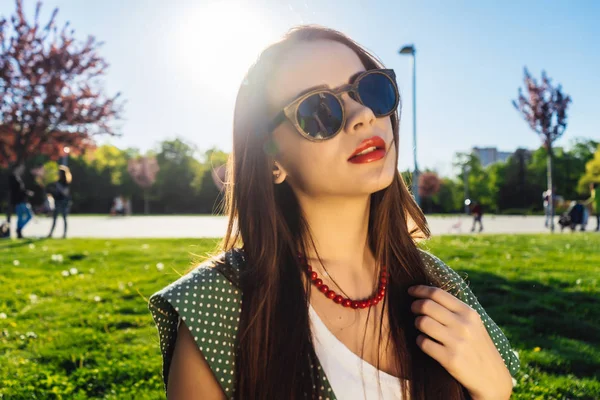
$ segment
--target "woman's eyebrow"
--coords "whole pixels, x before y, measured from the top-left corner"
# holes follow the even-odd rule
[[[350,77],[346,83],[333,88],[326,84],[317,85],[306,89],[300,92],[290,99],[288,104],[292,102],[302,96],[313,91],[325,89],[330,90],[334,92],[339,89],[348,85],[349,83],[354,81],[358,76],[367,71],[359,71],[350,76]]]
[[[325,89],[330,90],[332,90],[329,85],[324,84],[320,85],[319,85],[308,88],[296,94],[295,96],[291,97],[290,101],[287,103],[290,103],[302,96],[313,91]]]

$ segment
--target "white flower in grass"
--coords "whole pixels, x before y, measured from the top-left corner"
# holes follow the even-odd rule
[[[69,271],[63,270],[61,273],[63,277],[68,277],[69,275]]]
[[[0,319],[7,319],[7,314],[3,312],[1,313],[0,314]]]
[[[157,270],[162,271],[164,268],[164,264],[160,262],[156,264],[156,266]]]
[[[134,286],[133,285],[133,283],[132,282],[128,282],[127,286],[128,285],[130,287]]]
[[[108,256],[109,254],[110,253],[106,250],[104,250],[103,253],[104,256]]]
[[[43,246],[42,249],[42,251],[47,251],[48,249],[48,247],[47,246]]]
[[[95,302],[99,302],[102,301],[102,300],[100,296],[94,296],[94,300]]]
[[[73,267],[73,269],[72,267],[69,271],[71,275],[75,275],[79,272],[78,271],[77,269]]]
[[[28,249],[35,249],[35,244],[31,243],[30,243],[28,247],[30,248]]]
[[[30,294],[29,296],[30,302],[34,304],[38,302],[38,296],[34,294]]]
[[[95,273],[95,269],[94,268],[90,268],[89,272],[90,274],[94,274]]]
[[[145,267],[144,268],[145,270],[149,270],[149,265],[147,264],[143,266]]]
[[[147,244],[142,244],[141,248],[144,249],[148,249],[149,247],[149,245]]]
[[[565,249],[569,250],[571,248],[571,244],[568,243],[565,245]]]
[[[577,279],[576,281],[576,285],[580,285],[582,281],[582,279]]]
[[[31,331],[26,333],[26,337],[36,339],[38,337],[36,333]]]
[[[59,263],[63,262],[63,256],[60,254],[53,254],[51,257],[52,261],[59,262]]]
[[[125,289],[125,284],[123,282],[119,282],[118,287],[120,291],[121,289],[121,291]]]
[[[20,261],[18,260],[13,260],[13,264],[14,266],[18,266],[20,265]]]
[[[512,258],[512,255],[509,253],[506,253],[505,257],[508,261],[509,260]]]

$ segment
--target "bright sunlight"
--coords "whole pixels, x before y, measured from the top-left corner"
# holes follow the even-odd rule
[[[204,88],[227,96],[236,92],[248,68],[255,60],[259,52],[267,45],[277,37],[269,28],[269,22],[261,15],[260,10],[250,9],[246,4],[229,2],[215,2],[200,6],[193,12],[184,14],[180,24],[177,28],[175,40],[177,48],[176,52],[178,67],[192,82],[200,85]]]

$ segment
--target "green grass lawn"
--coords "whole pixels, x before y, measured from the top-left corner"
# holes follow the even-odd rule
[[[146,305],[147,297],[175,279],[189,268],[194,254],[203,255],[213,250],[216,240],[84,240],[9,241],[0,242],[0,399],[164,398],[160,373],[161,361],[156,331]],[[589,233],[556,235],[516,235],[446,236],[433,239],[425,245],[467,279],[483,306],[503,330],[523,362],[513,399],[600,399],[600,297],[597,290],[600,273],[600,235]]]

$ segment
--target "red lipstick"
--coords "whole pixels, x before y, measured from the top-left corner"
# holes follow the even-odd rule
[[[367,163],[379,160],[385,156],[386,152],[386,146],[385,142],[381,137],[377,136],[372,137],[367,139],[360,143],[360,144],[348,159],[349,162],[354,163]]]

